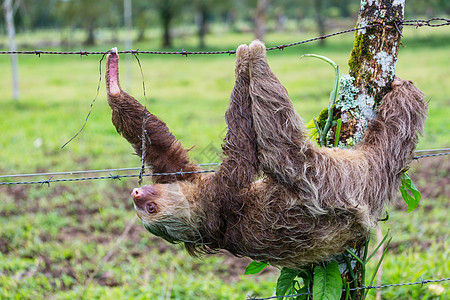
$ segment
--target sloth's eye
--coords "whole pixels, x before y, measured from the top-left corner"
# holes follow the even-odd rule
[[[152,202],[151,202],[146,205],[146,209],[148,213],[155,213],[156,211],[156,205]]]

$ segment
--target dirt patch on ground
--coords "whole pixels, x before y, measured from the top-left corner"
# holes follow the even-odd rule
[[[440,156],[436,157],[423,158],[412,162],[409,173],[411,178],[416,182],[416,186],[421,193],[423,198],[437,198],[441,196],[450,198],[450,156]]]
[[[93,242],[107,246],[112,245],[120,235],[123,228],[110,226],[107,231],[99,230],[91,230],[92,219],[100,213],[98,205],[87,205],[85,199],[73,200],[64,205],[59,203],[52,206],[40,207],[39,200],[34,202],[29,199],[31,186],[6,186],[0,192],[16,203],[16,209],[9,211],[1,211],[0,216],[6,217],[18,214],[42,212],[55,210],[75,221],[70,227],[63,228],[56,237],[57,242],[63,244],[76,240],[80,240],[87,243]],[[450,156],[424,158],[412,162],[409,172],[410,176],[421,193],[423,199],[435,199],[441,197],[450,198]],[[138,221],[130,230],[124,242],[130,245],[130,251],[126,254],[135,258],[144,257],[150,249],[156,249],[161,254],[169,251],[173,253],[180,251],[178,246],[172,245],[163,240],[148,233]],[[34,272],[41,272],[57,279],[63,273],[78,280],[74,266],[81,262],[69,257],[65,262],[55,262],[44,254],[36,254],[42,261]],[[238,280],[251,260],[247,258],[239,258],[231,255],[226,252],[219,253],[223,258],[223,268],[218,271],[221,279],[227,282],[232,282]],[[129,194],[132,188],[127,185],[109,189],[104,195],[105,201],[108,205],[127,210],[132,210]],[[76,198],[78,186],[73,187],[60,184],[51,184],[51,192],[46,196],[48,200],[66,193],[72,193]],[[116,286],[120,284],[110,272],[100,273],[96,278],[101,285]],[[0,235],[0,251],[5,254],[15,250],[10,248],[8,240]],[[278,269],[272,267],[267,269],[261,274],[278,274]],[[394,206],[399,209],[405,210],[405,203],[401,200]],[[43,235],[39,238],[44,242],[51,241],[52,237]],[[146,239],[146,246],[140,248],[132,245],[142,244],[142,239]],[[92,260],[93,266],[99,257],[87,257],[83,259]],[[423,205],[423,209],[432,209],[432,203]],[[395,250],[399,245],[394,243],[390,246]],[[428,248],[429,244],[422,244],[422,248]],[[94,270],[83,270],[88,274]],[[114,222],[114,217],[107,222]],[[82,188],[91,188],[89,185]]]

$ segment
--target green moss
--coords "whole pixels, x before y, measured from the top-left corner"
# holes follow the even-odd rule
[[[328,116],[328,109],[326,106],[319,114],[318,118],[317,116],[317,121],[321,128],[324,126],[327,120]]]
[[[351,75],[356,78],[355,74],[358,74],[360,70],[361,62],[365,60],[365,61],[369,61],[372,57],[372,53],[371,53],[369,48],[370,42],[370,36],[377,32],[375,28],[368,28],[365,33],[358,33],[358,30],[355,34],[355,40],[354,44],[348,63],[350,70]]]

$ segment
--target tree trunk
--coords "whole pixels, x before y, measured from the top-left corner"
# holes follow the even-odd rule
[[[207,5],[201,5],[201,6],[198,13],[199,17],[198,23],[199,29],[198,27],[199,47],[202,49],[206,47],[205,40],[205,36],[207,32],[207,28],[208,22],[207,23],[208,14],[208,10],[206,6]]]
[[[255,15],[255,38],[262,41],[264,37],[266,29],[265,27],[267,10],[269,5],[270,0],[258,0]]]
[[[93,24],[96,23],[92,20],[90,20],[87,29],[87,37],[84,43],[86,45],[90,46],[95,45],[95,38],[94,29],[95,25]]]
[[[170,1],[164,1],[161,6],[160,9],[160,16],[162,24],[163,30],[162,43],[162,47],[167,48],[172,47],[172,42],[170,30],[173,17],[174,14],[172,10],[172,5],[171,7]]]
[[[124,44],[125,44],[125,49],[130,50],[132,49],[132,4],[131,0],[124,0],[124,21],[126,33]],[[125,71],[125,78],[124,85],[127,90],[131,88],[132,75],[131,66],[131,56],[127,54],[126,58]]]
[[[125,47],[127,50],[131,50],[132,44],[132,4],[131,0],[124,0],[124,21],[126,32],[125,43]]]
[[[369,1],[361,0],[361,7],[358,20],[358,27],[375,24],[380,25],[356,31],[354,46],[348,62],[350,69],[350,76],[342,76],[340,89],[334,116],[343,120],[339,142],[340,147],[352,147],[362,139],[368,124],[376,115],[376,109],[384,95],[389,91],[394,77],[402,26],[397,26],[392,22],[403,20],[405,0],[379,0]],[[361,265],[353,259],[352,264],[356,279],[351,277],[349,271],[342,274],[342,278],[346,280],[351,288],[360,287],[365,284]],[[364,299],[364,290],[353,291],[352,299]],[[337,126],[333,126],[328,142],[334,144],[334,138]],[[355,251],[360,257],[364,250],[360,248]]]
[[[136,39],[136,42],[142,42],[146,40],[145,33],[145,29],[146,28],[142,27],[138,29],[138,35]]]
[[[317,25],[319,36],[321,36],[325,35],[325,22],[324,17],[323,0],[314,0],[314,8],[316,13],[316,17],[315,17]],[[319,43],[322,47],[325,43],[325,40],[323,39],[322,38],[319,42]]]
[[[10,51],[17,51],[17,47],[15,39],[15,30],[14,21],[13,17],[14,13],[12,5],[12,0],[4,0],[3,7],[5,11],[5,20],[8,34],[9,38],[9,45]],[[12,80],[13,95],[13,99],[17,100],[19,97],[19,90],[18,67],[18,58],[16,54],[11,54]]]

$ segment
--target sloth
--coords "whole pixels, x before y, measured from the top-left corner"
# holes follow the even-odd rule
[[[188,157],[188,152],[173,135],[165,124],[119,86],[118,55],[111,52],[107,59],[106,81],[108,102],[112,110],[112,121],[118,132],[131,144],[138,155],[142,155],[143,128],[146,146],[144,160],[155,173],[177,173],[173,175],[152,176],[154,184],[135,188],[131,194],[136,212],[146,229],[172,243],[183,243],[190,254],[214,253],[223,249],[237,256],[245,256],[274,265],[295,268],[326,260],[362,243],[367,237],[390,200],[395,196],[402,175],[413,156],[413,151],[423,130],[427,109],[422,93],[411,82],[395,78],[390,92],[385,95],[374,119],[370,123],[362,142],[352,149],[319,148],[308,139],[305,127],[295,110],[286,90],[272,72],[267,62],[265,45],[257,40],[248,45],[240,45],[236,51],[235,82],[225,116],[228,129],[223,145],[222,163],[214,174],[199,173],[202,169]]]

